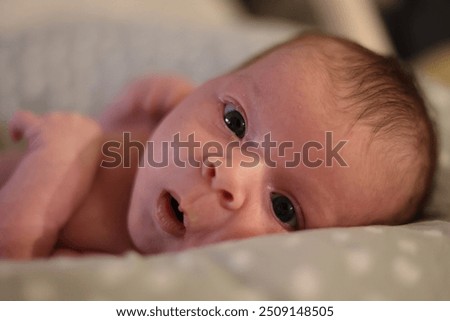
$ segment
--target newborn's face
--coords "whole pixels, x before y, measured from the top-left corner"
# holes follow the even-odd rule
[[[380,210],[377,199],[372,198],[371,182],[365,164],[368,155],[366,143],[367,132],[363,127],[357,130],[336,109],[326,74],[310,48],[305,48],[305,53],[293,54],[288,50],[278,50],[250,66],[206,83],[184,100],[156,129],[144,158],[144,167],[139,169],[129,211],[129,230],[136,247],[145,254],[178,250],[229,239],[235,239],[271,233],[279,233],[321,227],[358,225],[371,223]]]

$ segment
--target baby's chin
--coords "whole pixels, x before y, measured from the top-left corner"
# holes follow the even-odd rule
[[[127,216],[127,228],[130,239],[134,247],[137,252],[144,255],[161,253],[167,251],[164,247],[165,242],[159,233],[158,229],[154,225],[149,214],[146,214],[144,210],[138,210],[134,203],[131,203]]]
[[[137,215],[139,211],[136,208],[135,193],[133,188],[130,205],[127,214],[127,230],[130,238],[136,250],[144,255],[145,246],[144,248],[145,240],[145,235],[142,230],[142,225],[143,225],[140,221],[139,216]]]
[[[135,226],[128,224],[128,231],[130,238],[135,250],[139,253],[142,254],[149,254],[158,253],[157,249],[152,248],[147,245],[152,243],[148,241],[148,236],[147,236],[139,230],[141,229],[135,227]]]

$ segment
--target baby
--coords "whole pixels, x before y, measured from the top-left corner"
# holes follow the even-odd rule
[[[132,249],[144,254],[180,250],[230,239],[316,228],[407,223],[414,219],[424,202],[432,180],[436,156],[434,131],[423,102],[413,82],[393,59],[381,57],[350,41],[317,34],[305,34],[268,50],[237,69],[195,88],[186,80],[176,77],[149,77],[133,83],[124,93],[97,121],[80,115],[55,113],[39,116],[24,111],[16,113],[10,123],[10,133],[14,140],[27,139],[28,146],[19,163],[5,158],[0,167],[0,257],[29,258],[74,253],[123,253]]]

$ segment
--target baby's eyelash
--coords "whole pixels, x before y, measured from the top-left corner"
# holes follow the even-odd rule
[[[234,135],[240,139],[243,139],[247,132],[247,121],[245,116],[245,112],[243,112],[241,108],[237,106],[233,103],[228,102],[224,104],[223,117],[224,122],[229,130],[234,133]]]

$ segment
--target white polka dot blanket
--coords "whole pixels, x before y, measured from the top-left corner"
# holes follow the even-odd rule
[[[273,235],[238,241],[231,241],[183,252],[144,257],[132,252],[122,257],[94,256],[79,258],[60,258],[22,262],[0,261],[0,299],[41,300],[248,300],[450,300],[450,143],[450,95],[448,90],[424,76],[420,78],[431,104],[435,106],[441,138],[441,158],[435,193],[422,221],[400,226],[375,226],[310,230],[280,235]],[[167,11],[163,1],[153,1],[151,10],[115,7],[123,2],[97,1],[41,1],[33,9],[33,1],[4,1],[0,17],[0,117],[3,136],[7,119],[20,107],[30,108],[40,113],[53,109],[68,109],[94,114],[101,109],[127,81],[139,75],[158,71],[179,72],[201,82],[230,68],[261,50],[297,32],[299,27],[254,20],[236,13],[230,1],[190,1],[190,10],[176,10],[177,6]],[[3,147],[7,144],[4,136],[0,140]]]

